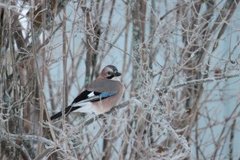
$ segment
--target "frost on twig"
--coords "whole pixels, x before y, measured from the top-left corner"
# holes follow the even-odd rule
[[[207,78],[199,79],[188,81],[181,83],[173,85],[172,85],[165,87],[157,88],[156,91],[161,92],[166,92],[167,90],[178,89],[178,88],[194,84],[204,83],[217,81],[229,79],[233,78],[240,77],[240,73],[236,74],[230,75],[227,75],[219,77]]]
[[[189,145],[185,137],[177,134],[176,132],[177,131],[173,129],[169,122],[168,122],[164,119],[163,118],[160,122],[161,126],[166,129],[173,140],[174,140],[181,146],[182,150],[180,148],[180,152],[175,155],[173,154],[171,154],[175,156],[171,157],[172,160],[184,159],[189,157],[191,152]]]

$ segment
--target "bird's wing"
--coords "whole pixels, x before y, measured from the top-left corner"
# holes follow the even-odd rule
[[[73,100],[72,104],[75,103],[79,102],[88,98],[90,97],[88,95],[93,91],[91,91],[86,90],[82,92]]]
[[[83,103],[90,102],[94,102],[102,100],[115,95],[117,94],[117,90],[115,86],[116,86],[115,83],[117,84],[120,82],[115,82],[108,80],[95,80],[93,83],[87,86],[85,91],[82,92],[76,97],[72,103],[72,105],[78,103],[78,104]]]
[[[74,106],[82,106],[80,105],[88,102],[95,102],[100,101],[115,95],[116,94],[118,93],[114,92],[99,92],[84,90],[86,91],[83,91],[80,95],[75,98],[71,105]]]

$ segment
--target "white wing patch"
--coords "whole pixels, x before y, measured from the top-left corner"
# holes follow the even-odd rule
[[[95,96],[94,92],[92,92],[88,94],[88,97],[92,97]]]

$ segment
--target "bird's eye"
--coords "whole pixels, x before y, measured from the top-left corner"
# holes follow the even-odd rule
[[[111,72],[109,71],[106,73],[109,75],[111,75]]]

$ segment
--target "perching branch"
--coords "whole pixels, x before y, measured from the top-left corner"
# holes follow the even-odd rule
[[[102,114],[95,116],[94,117],[90,119],[85,122],[85,126],[87,126],[92,123],[96,120],[100,118],[104,118],[106,114],[107,115],[114,113],[115,113],[120,109],[125,107],[130,104],[130,103],[129,99],[128,101],[126,101],[114,107],[109,111],[104,114]]]
[[[199,79],[188,81],[181,83],[171,86],[169,86],[155,89],[158,91],[156,92],[166,92],[168,90],[175,89],[186,86],[196,84],[202,83],[211,82],[217,81],[224,80],[232,78],[240,77],[240,73],[237,74],[229,75],[218,77],[209,78]]]

